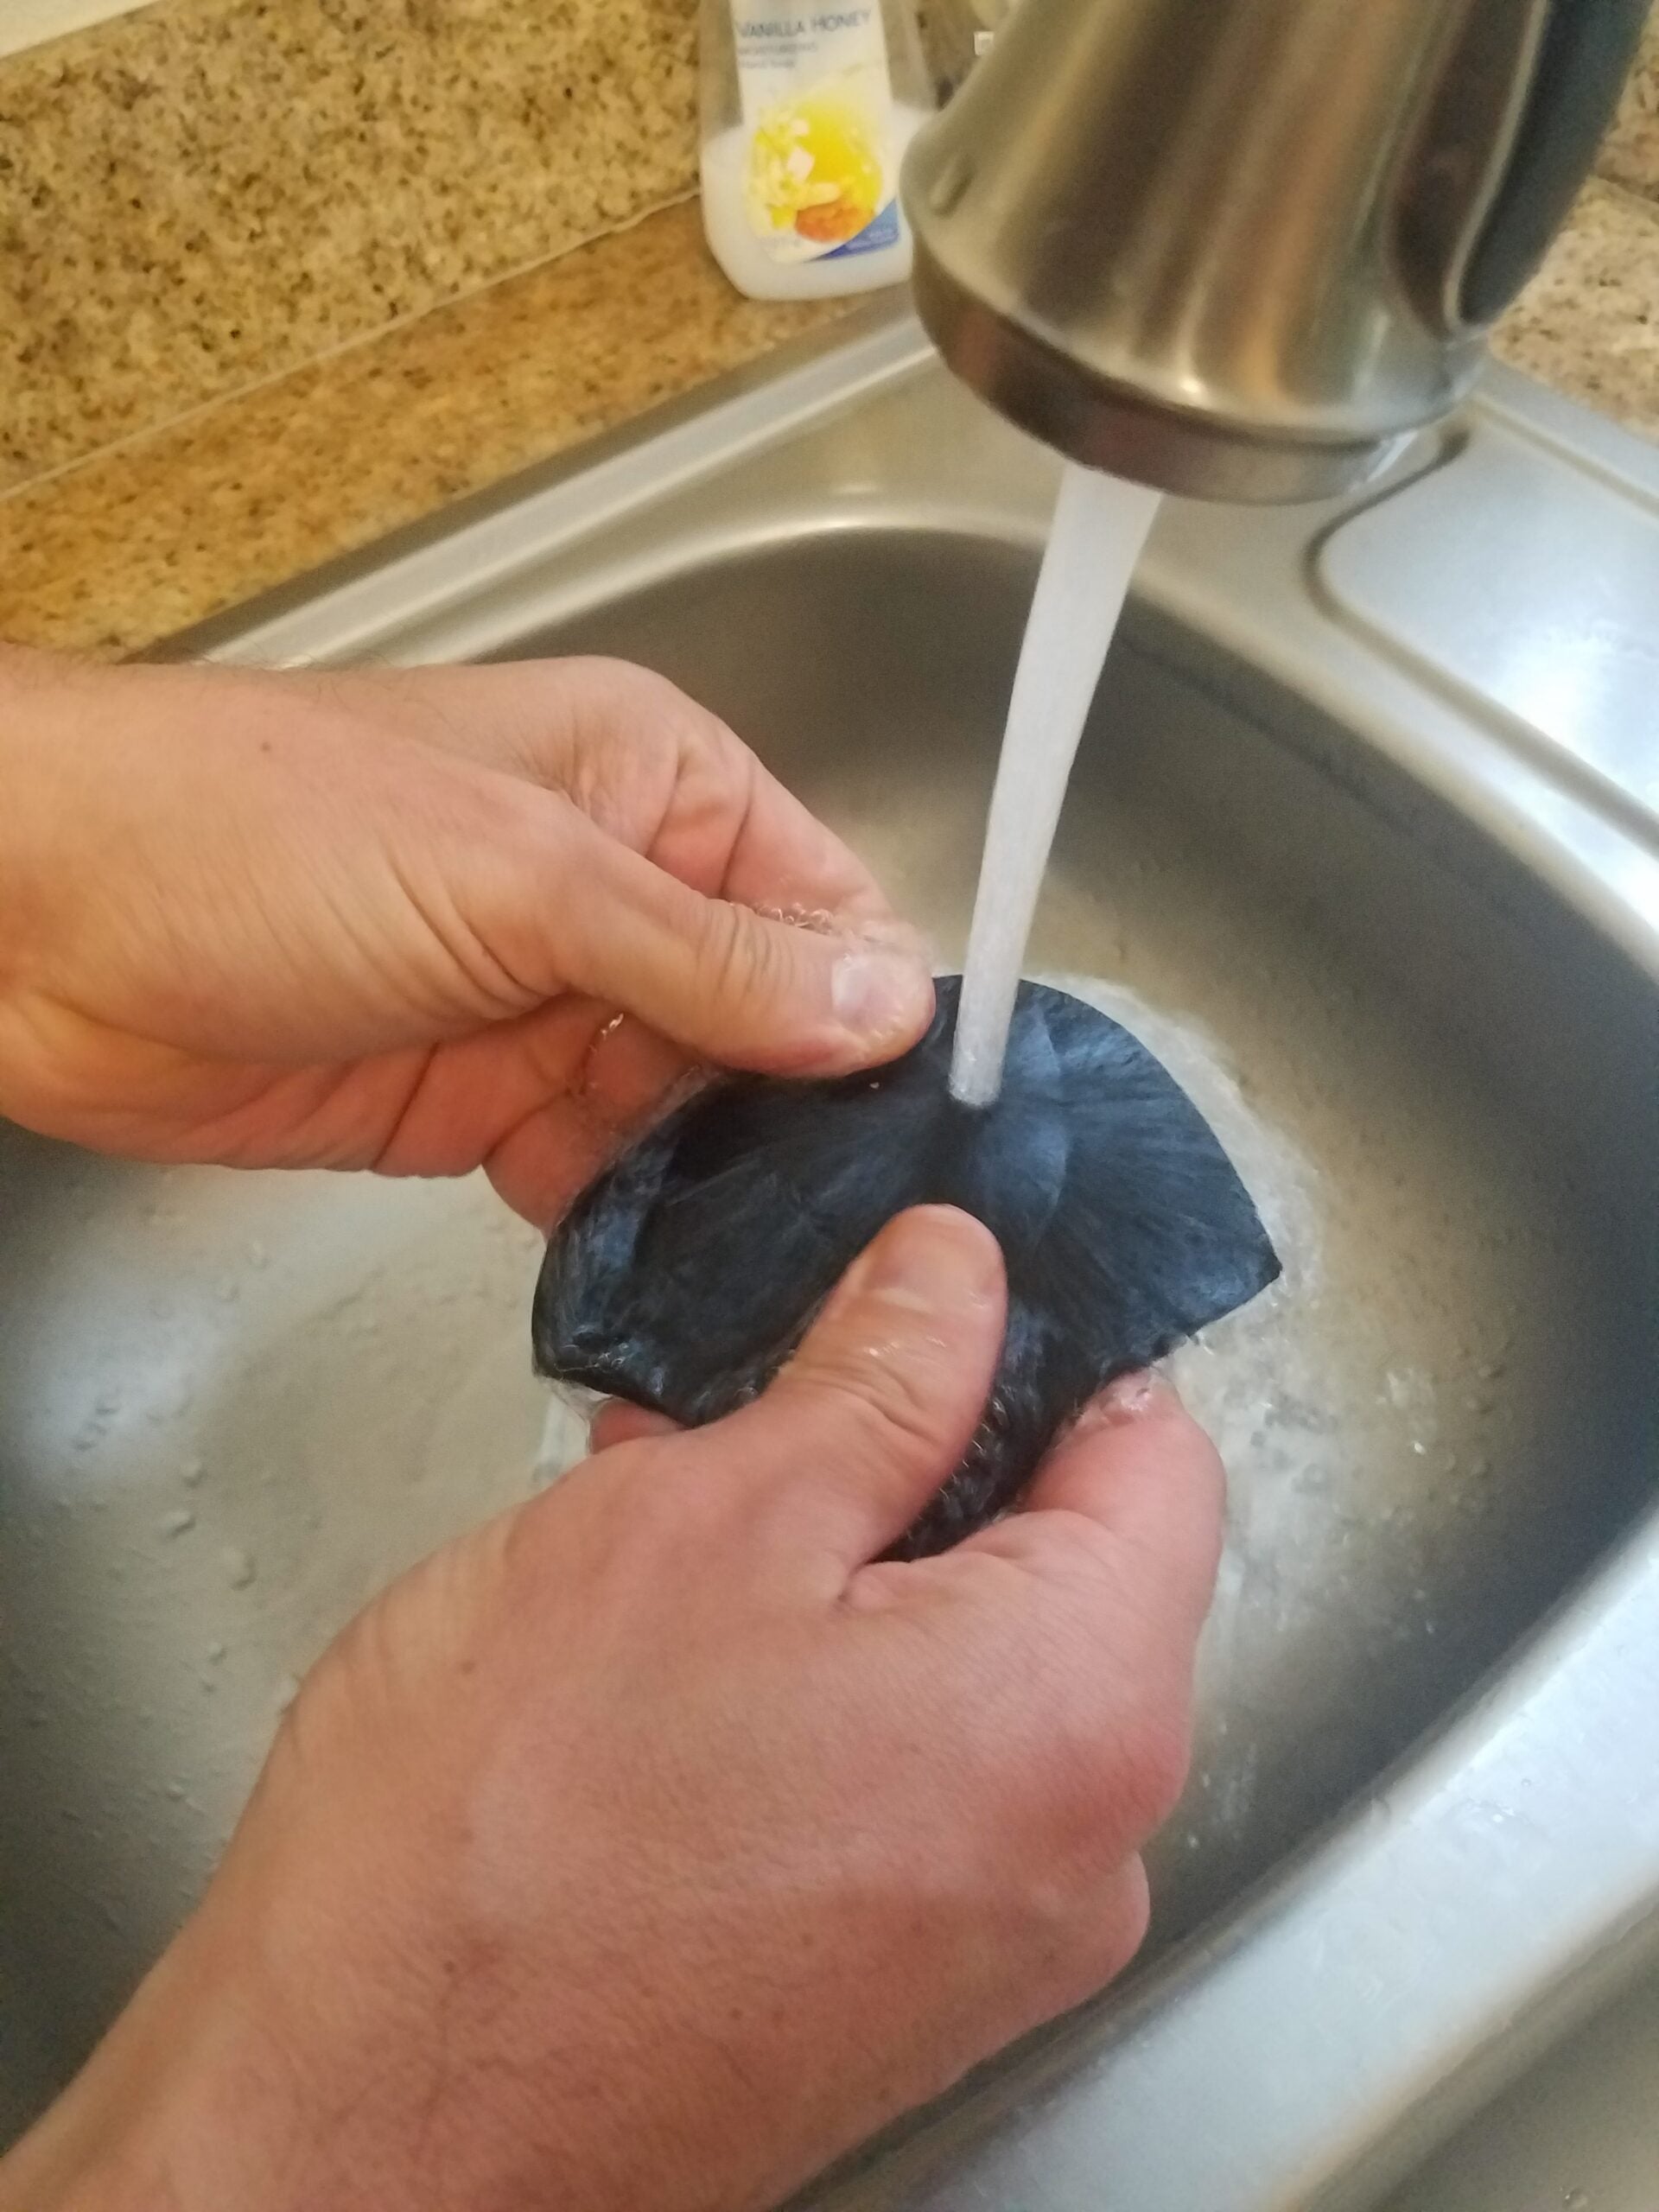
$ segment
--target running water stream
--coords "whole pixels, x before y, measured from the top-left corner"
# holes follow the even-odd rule
[[[952,1095],[970,1107],[989,1106],[1000,1090],[1008,1033],[1033,916],[1080,737],[1136,564],[1160,501],[1159,493],[1070,462],[1066,466],[1018,664],[988,826],[964,970],[950,1080]]]

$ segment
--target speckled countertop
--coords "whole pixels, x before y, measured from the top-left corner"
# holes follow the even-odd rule
[[[0,499],[0,633],[32,642],[109,653],[133,651],[639,414],[826,319],[825,306],[761,307],[736,295],[704,254],[697,207],[689,202],[308,366],[199,410]]]
[[[632,416],[833,315],[836,306],[761,307],[737,297],[707,257],[693,201],[658,211],[633,226],[120,443],[0,498],[0,632],[21,639],[110,654],[134,651]],[[1589,187],[1547,267],[1500,333],[1497,351],[1512,364],[1640,429],[1659,435],[1659,204],[1600,181]]]

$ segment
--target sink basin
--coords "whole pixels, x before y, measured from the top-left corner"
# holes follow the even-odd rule
[[[1029,964],[1128,1020],[1197,1096],[1241,1165],[1287,1260],[1285,1283],[1178,1357],[1180,1386],[1221,1442],[1231,1474],[1230,1548],[1203,1658],[1200,1744],[1188,1797],[1154,1853],[1154,1933],[1128,1987],[1034,2041],[823,2184],[823,2205],[1227,2212],[1376,2201],[1430,2087],[1495,2079],[1516,2018],[1603,1984],[1620,1937],[1659,1903],[1659,1542],[1653,1517],[1659,837],[1637,797],[1592,785],[1510,714],[1340,606],[1323,570],[1344,528],[1450,481],[1463,447],[1431,440],[1369,501],[1274,516],[1166,507],[1102,687],[1058,839]],[[430,1185],[127,1167],[0,1128],[0,2070],[18,2123],[65,2077],[200,1888],[301,1672],[350,1613],[407,1562],[548,1478],[575,1425],[541,1448],[547,1401],[530,1376],[527,1326],[537,1244],[478,1182]],[[1053,462],[949,385],[905,315],[880,308],[854,328],[195,636],[178,648],[279,663],[618,652],[660,668],[720,712],[867,857],[953,963],[961,953],[1003,709],[1055,478]],[[1504,382],[1491,417],[1527,424],[1528,395]]]

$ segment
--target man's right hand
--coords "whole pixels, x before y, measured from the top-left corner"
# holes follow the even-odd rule
[[[1192,1661],[1217,1561],[1223,1487],[1215,1453],[1165,1384],[1141,1376],[1114,1388],[1054,1449],[1023,1510],[939,1559],[874,1565],[956,1463],[982,1412],[1004,1327],[1003,1273],[989,1235],[959,1215],[928,1210],[893,1224],[851,1273],[791,1366],[759,1402],[701,1433],[645,1434],[642,1421],[550,1491],[445,1550],[398,1583],[335,1643],[306,1683],[206,1901],[69,2094],[0,2171],[0,2204],[103,2212],[736,2212],[772,2204],[828,2161],[995,2050],[1107,1983],[1139,1945],[1147,1908],[1139,1850],[1173,1804],[1185,1770]]]

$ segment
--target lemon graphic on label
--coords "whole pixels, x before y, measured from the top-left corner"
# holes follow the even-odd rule
[[[804,240],[829,246],[852,238],[872,221],[882,203],[884,178],[876,125],[862,103],[846,92],[821,89],[776,105],[762,114],[753,132],[746,196],[751,223],[762,237],[792,231]]]

